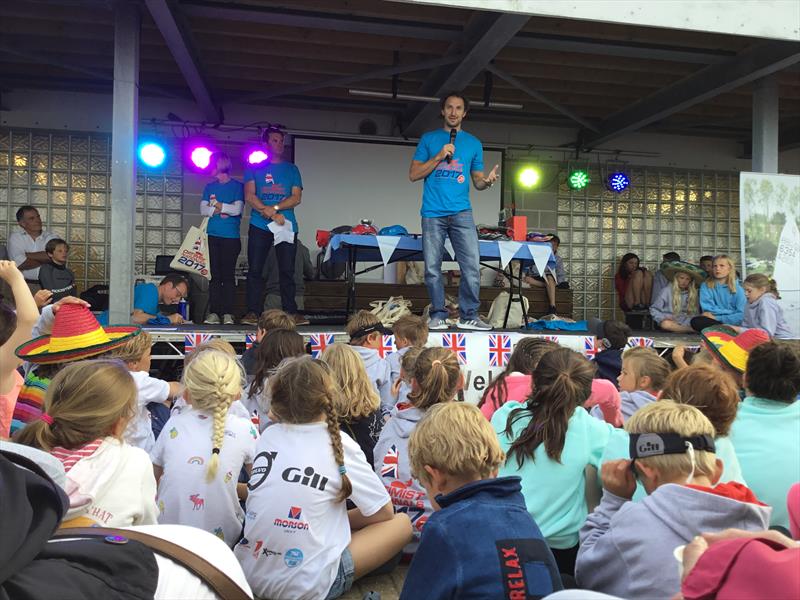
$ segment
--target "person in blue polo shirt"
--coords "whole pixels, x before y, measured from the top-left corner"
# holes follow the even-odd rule
[[[441,269],[445,238],[450,238],[461,272],[461,280],[459,290],[459,329],[474,330],[492,330],[491,326],[478,316],[480,280],[479,267],[479,244],[469,198],[469,180],[478,191],[489,189],[498,179],[498,165],[484,176],[483,151],[481,143],[476,137],[460,129],[469,107],[469,102],[462,92],[451,92],[442,97],[440,104],[444,121],[443,128],[426,133],[421,137],[410,166],[409,177],[412,182],[424,179],[421,213],[425,270],[425,281],[432,302],[428,330],[447,329],[444,287]]]
[[[247,313],[242,319],[242,323],[255,325],[262,310],[265,280],[263,273],[264,264],[275,240],[269,226],[272,221],[282,226],[287,221],[291,222],[295,233],[298,229],[294,209],[302,200],[302,182],[299,170],[294,164],[284,161],[284,133],[277,128],[268,128],[264,134],[270,157],[269,161],[245,171],[245,200],[252,208],[248,233],[248,270],[246,295]],[[294,243],[283,242],[275,245],[279,275],[282,306],[283,310],[294,317],[296,324],[309,323],[299,315],[295,301],[294,265],[295,259]]]
[[[240,226],[244,200],[243,184],[230,177],[231,161],[227,153],[217,152],[211,155],[212,175],[216,180],[205,186],[199,211],[203,216],[210,217],[207,228],[210,265],[212,278],[209,285],[210,303],[211,312],[205,320],[205,324],[219,324],[221,314],[223,324],[234,325],[233,309],[235,289],[235,269],[238,256],[241,250]]]

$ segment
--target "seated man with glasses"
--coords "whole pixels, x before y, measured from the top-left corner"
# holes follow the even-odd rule
[[[187,296],[189,289],[189,281],[185,276],[177,273],[170,273],[164,277],[158,285],[151,283],[137,283],[134,288],[133,311],[131,317],[131,323],[142,325],[160,325],[179,324],[183,322],[181,315],[177,313],[166,315],[159,313],[159,305],[173,305],[178,303]],[[97,318],[102,325],[108,325],[108,309]]]

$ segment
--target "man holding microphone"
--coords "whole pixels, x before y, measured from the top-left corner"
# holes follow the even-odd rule
[[[445,239],[450,238],[461,273],[459,292],[459,308],[460,316],[457,327],[464,330],[491,330],[492,326],[481,320],[478,314],[480,281],[479,264],[479,244],[469,198],[469,178],[477,191],[488,189],[497,181],[499,165],[495,165],[488,175],[484,175],[482,143],[475,137],[460,128],[469,108],[469,101],[462,92],[451,92],[444,96],[440,103],[444,124],[443,128],[428,132],[421,137],[410,166],[409,179],[413,182],[424,179],[421,213],[426,284],[432,303],[428,330],[447,330],[444,287],[441,269]]]

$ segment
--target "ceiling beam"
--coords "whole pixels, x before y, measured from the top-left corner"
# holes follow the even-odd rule
[[[462,59],[455,67],[441,68],[432,72],[418,90],[418,95],[429,96],[438,96],[449,90],[459,90],[471,83],[486,67],[507,43],[530,19],[527,15],[476,12],[464,29],[464,34],[461,40],[452,44],[446,53],[447,57],[461,53]],[[407,136],[419,136],[439,111],[438,107],[434,104],[413,103],[403,119],[404,123],[403,134]]]
[[[173,9],[166,0],[144,0],[153,19],[178,66],[198,105],[206,122],[216,124],[222,123],[225,119],[222,110],[213,99],[203,76],[201,66],[193,49],[188,32],[181,25]]]
[[[410,64],[398,65],[382,68],[347,76],[342,76],[290,87],[276,86],[266,90],[238,98],[236,102],[245,103],[301,93],[329,87],[342,87],[356,82],[374,79],[378,79],[404,73],[431,69],[456,63],[462,59],[460,55],[437,58]]]
[[[613,114],[600,124],[600,131],[586,136],[584,142],[585,148],[594,148],[626,133],[632,132],[702,102],[800,62],[800,44],[791,42],[770,42],[748,48],[735,57],[722,63],[711,65]]]

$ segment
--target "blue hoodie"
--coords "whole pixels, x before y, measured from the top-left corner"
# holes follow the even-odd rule
[[[794,337],[793,333],[788,324],[784,316],[783,311],[774,295],[770,293],[766,293],[754,302],[748,304],[745,310],[742,323],[742,327],[747,328],[759,328],[765,330],[772,338],[783,339],[790,339]]]
[[[408,571],[400,598],[404,600],[457,598],[462,599],[541,597],[563,588],[556,563],[537,525],[526,510],[519,477],[504,477],[473,482],[445,495],[435,497],[441,509],[433,513],[426,524],[419,547]]]
[[[725,324],[739,326],[742,322],[747,301],[741,285],[737,279],[735,293],[731,293],[727,285],[716,282],[713,288],[709,287],[708,282],[703,282],[700,287],[699,298],[702,311],[712,313],[717,321]]]

